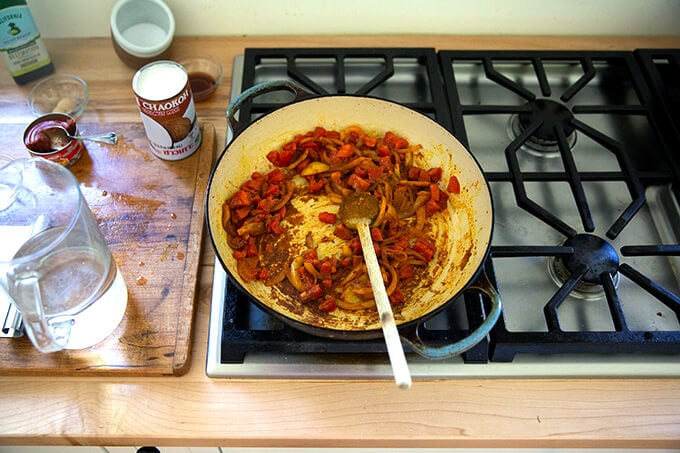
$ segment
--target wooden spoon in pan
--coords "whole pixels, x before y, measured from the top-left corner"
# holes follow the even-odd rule
[[[355,192],[343,198],[339,211],[339,219],[349,228],[357,230],[360,238],[364,259],[380,319],[382,329],[396,384],[399,388],[406,389],[411,387],[412,381],[386,290],[371,237],[369,226],[378,214],[379,208],[378,201],[368,192]]]

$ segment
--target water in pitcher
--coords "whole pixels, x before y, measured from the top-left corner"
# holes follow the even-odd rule
[[[20,266],[7,276],[8,289],[10,294],[22,311],[26,311],[22,305],[41,301],[40,307],[56,341],[63,344],[65,349],[79,349],[91,346],[106,338],[116,327],[122,318],[127,304],[127,288],[113,259],[107,249],[102,250],[81,245],[77,246],[56,247],[52,252],[42,257],[38,266]],[[16,252],[13,261],[28,256],[37,251],[49,249],[51,244],[59,242],[65,233],[65,227],[49,228],[31,238]],[[33,335],[33,329],[26,329],[29,335]],[[32,322],[29,318],[24,322]]]

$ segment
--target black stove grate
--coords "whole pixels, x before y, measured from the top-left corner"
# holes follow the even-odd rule
[[[652,94],[652,101],[658,117],[668,132],[665,136],[670,144],[665,149],[670,150],[669,159],[675,182],[673,188],[676,198],[680,199],[680,148],[680,49],[642,49],[635,52],[651,88]]]
[[[432,48],[326,48],[322,49],[296,48],[258,49],[245,49],[242,90],[268,80],[292,79],[317,96],[339,94],[371,96],[396,101],[431,117],[448,129],[452,129],[436,54]],[[252,120],[258,116],[290,102],[290,97],[263,97],[241,108],[241,115]]]
[[[559,308],[575,287],[583,282],[595,264],[577,255],[582,252],[579,239],[589,243],[596,226],[584,185],[589,182],[623,182],[627,188],[629,201],[616,220],[605,228],[607,239],[616,239],[647,202],[644,189],[652,185],[674,185],[676,196],[680,180],[676,162],[678,148],[672,149],[668,136],[673,127],[678,128],[677,103],[663,103],[663,113],[657,104],[664,95],[652,96],[633,54],[625,52],[513,52],[441,51],[439,55],[455,133],[475,155],[475,143],[470,143],[466,124],[472,116],[507,114],[516,116],[517,131],[497,153],[503,153],[507,164],[506,170],[485,172],[489,182],[508,182],[514,191],[517,206],[558,232],[566,239],[563,245],[492,244],[492,261],[527,256],[554,257],[557,262],[575,262],[574,267],[566,271],[565,280],[543,307],[546,331],[510,331],[502,318],[492,332],[492,361],[511,361],[516,353],[680,353],[680,331],[635,331],[628,327],[614,278],[627,278],[656,298],[680,318],[680,296],[654,281],[654,275],[649,275],[625,263],[613,263],[614,267],[595,275],[596,280],[600,280],[614,327],[611,331],[564,331],[560,324]],[[588,124],[587,115],[613,115],[619,117],[640,117],[647,121],[654,136],[653,145],[643,149],[618,140]],[[529,195],[527,185],[534,182],[567,184],[580,218],[580,225],[563,221],[560,212],[552,212]],[[459,96],[459,68],[479,67],[476,77],[514,93],[516,97],[506,103],[467,102]],[[573,141],[569,139],[574,130],[615,156],[619,168],[613,171],[593,171],[578,169],[572,154]],[[530,152],[544,152],[547,142],[551,144],[554,157],[562,161],[562,171],[528,171],[522,168],[518,155],[531,148]],[[680,246],[676,244],[632,244],[619,248],[623,259],[633,256],[680,256]],[[612,85],[611,103],[582,104],[577,99],[580,92],[595,82],[606,92]],[[567,82],[551,83],[547,68],[554,63],[579,68],[580,75]],[[670,88],[677,90],[678,72],[677,51],[665,56],[663,71],[675,70],[674,77],[665,77],[677,83]],[[525,74],[510,74],[501,68],[508,65],[525,66]],[[522,82],[526,77],[536,81],[534,91]],[[642,53],[646,59],[648,72],[655,54]],[[675,125],[667,124],[667,118],[675,118]],[[624,99],[620,98],[621,93],[633,93]],[[605,239],[596,238],[597,243],[608,243]]]

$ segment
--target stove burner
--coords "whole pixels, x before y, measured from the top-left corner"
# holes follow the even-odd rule
[[[582,299],[593,300],[601,299],[605,295],[601,282],[601,275],[605,273],[611,274],[616,288],[618,286],[619,278],[618,268],[619,264],[619,257],[613,246],[600,237],[590,234],[578,234],[565,241],[563,245],[574,249],[574,253],[566,256],[551,257],[548,268],[552,279],[560,286],[565,283],[582,263],[587,266],[587,270],[572,292],[572,296]]]
[[[516,138],[535,122],[541,121],[542,123],[525,142],[523,147],[531,154],[546,157],[555,157],[559,155],[559,138],[557,132],[558,128],[562,130],[569,149],[573,148],[576,142],[576,132],[572,123],[573,115],[565,105],[548,99],[539,99],[525,104],[531,107],[531,110],[514,115],[510,120],[511,137]]]

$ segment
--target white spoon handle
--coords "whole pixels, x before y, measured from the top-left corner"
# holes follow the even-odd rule
[[[406,389],[411,387],[412,381],[395,321],[375,252],[371,238],[369,225],[365,223],[358,223],[357,227],[372,289],[378,311],[395,381],[399,388]]]

